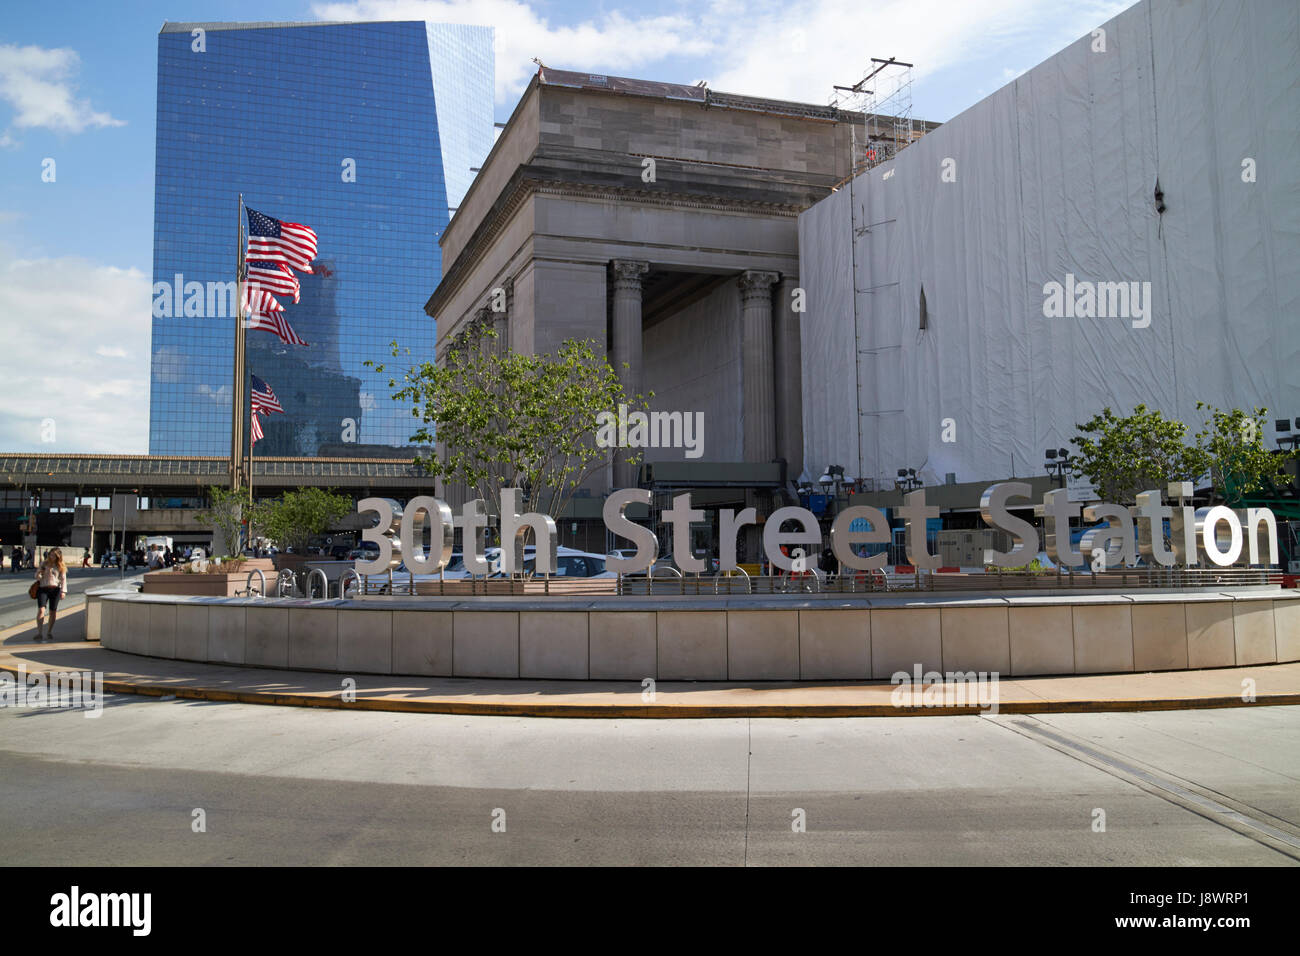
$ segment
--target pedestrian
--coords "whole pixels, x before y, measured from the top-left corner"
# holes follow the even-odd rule
[[[91,555],[89,550],[83,552],[82,568],[87,568],[91,567]]]
[[[37,642],[46,639],[53,642],[52,630],[56,619],[58,605],[61,599],[66,596],[67,576],[67,569],[60,549],[55,548],[47,552],[41,565],[36,571],[37,595]],[[50,608],[48,632],[45,627],[44,617],[47,603]]]
[[[22,550],[18,545],[14,545],[11,551],[11,573],[15,573],[21,568],[22,562]]]

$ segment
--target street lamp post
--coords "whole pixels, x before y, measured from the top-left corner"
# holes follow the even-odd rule
[[[1290,419],[1275,419],[1275,428],[1278,433],[1277,443],[1280,449],[1285,449],[1289,444],[1292,449],[1300,448],[1300,417],[1296,417],[1295,422],[1296,432],[1292,434]]]
[[[1067,472],[1070,468],[1070,454],[1067,448],[1049,449],[1044,450],[1046,459],[1044,467],[1049,475],[1055,474],[1060,488],[1065,486]]]

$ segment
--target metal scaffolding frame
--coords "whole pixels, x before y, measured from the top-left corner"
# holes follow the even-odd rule
[[[912,64],[901,61],[894,57],[884,59],[872,57],[870,68],[859,81],[851,86],[834,85],[831,105],[863,114],[863,125],[860,136],[855,127],[852,148],[852,171],[855,176],[894,157],[924,133],[914,122],[912,110]]]

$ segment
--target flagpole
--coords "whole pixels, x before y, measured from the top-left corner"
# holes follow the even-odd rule
[[[244,305],[244,233],[243,229],[244,207],[242,193],[238,197],[237,216],[236,321],[233,363],[230,482],[232,491],[238,491],[242,483],[243,467],[245,352]]]
[[[251,434],[251,420],[252,414],[250,401],[250,426],[248,464],[249,513],[248,520],[248,546],[253,549],[256,556],[256,550],[254,546],[253,508],[254,504],[253,491],[253,456],[255,444]]]

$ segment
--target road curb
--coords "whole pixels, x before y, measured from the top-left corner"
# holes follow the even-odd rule
[[[233,690],[105,679],[104,692],[142,696],[278,706],[314,707],[350,710],[461,715],[599,719],[696,719],[750,717],[785,718],[972,716],[995,712],[977,705],[911,706],[834,704],[820,705],[738,703],[734,705],[620,704],[548,704],[531,701],[511,702],[474,702],[451,700],[403,700],[361,696],[353,702],[344,700],[341,692],[326,695]],[[1255,701],[1243,701],[1240,696],[1083,700],[1028,700],[1000,702],[996,714],[1031,714],[1159,711],[1300,705],[1300,692],[1259,696]],[[17,675],[17,668],[0,662],[0,672]],[[55,671],[59,668],[41,666],[41,671]]]

